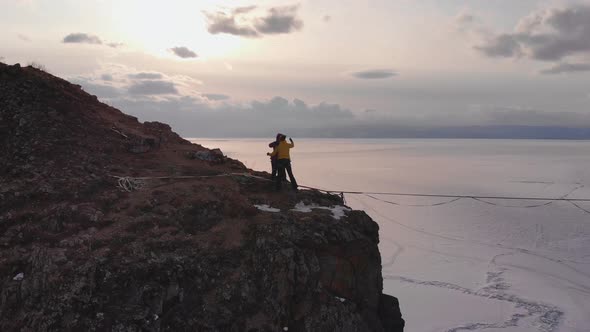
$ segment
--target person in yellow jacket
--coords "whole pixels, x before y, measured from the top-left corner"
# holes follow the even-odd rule
[[[279,143],[274,150],[270,155],[272,157],[277,156],[277,161],[278,175],[275,179],[275,189],[280,191],[282,179],[286,178],[285,170],[289,176],[292,188],[296,191],[298,187],[297,183],[292,171],[290,156],[290,149],[294,147],[293,139],[289,138],[290,143],[286,142],[286,135],[281,135],[279,139]]]

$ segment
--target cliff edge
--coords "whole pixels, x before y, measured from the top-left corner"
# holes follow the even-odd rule
[[[253,172],[237,161],[182,139],[167,124],[140,121],[100,102],[78,86],[31,67],[0,65],[0,331],[403,331],[403,324],[396,299],[382,294],[381,260],[377,245],[379,241],[378,225],[363,212],[347,209],[339,197],[310,190],[274,193],[267,173]]]

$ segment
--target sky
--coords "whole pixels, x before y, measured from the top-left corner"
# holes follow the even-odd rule
[[[101,100],[145,121],[167,122],[180,134],[189,137],[266,137],[281,131],[293,136],[326,137],[513,137],[590,136],[590,22],[590,1],[476,0],[306,0],[210,1],[174,0],[0,0],[0,61],[7,63],[37,64],[53,74],[80,85]]]

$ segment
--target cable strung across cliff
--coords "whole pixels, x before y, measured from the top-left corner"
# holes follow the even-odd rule
[[[453,203],[463,199],[470,199],[490,205],[499,207],[520,208],[533,208],[547,206],[555,202],[563,201],[571,204],[578,209],[590,215],[590,211],[576,203],[581,202],[590,202],[590,198],[567,198],[570,194],[579,189],[584,187],[584,185],[580,185],[561,197],[528,197],[506,196],[489,196],[467,195],[439,194],[407,193],[385,192],[346,191],[339,191],[327,190],[306,186],[299,186],[308,189],[322,191],[331,194],[340,194],[343,198],[344,194],[358,195],[362,195],[378,201],[398,206],[417,207],[433,207],[445,205]],[[446,198],[450,198],[450,200],[431,204],[403,204],[375,197],[374,195],[396,196],[413,197]],[[486,201],[487,200],[539,201],[544,201],[544,203],[529,205],[518,206],[512,205],[507,205]]]
[[[389,192],[353,191],[329,190],[302,185],[298,186],[307,189],[320,191],[330,194],[339,194],[344,201],[344,194],[357,195],[362,195],[381,202],[398,206],[417,207],[433,207],[451,204],[463,199],[469,199],[494,206],[516,208],[533,208],[547,206],[555,202],[563,201],[571,204],[575,207],[584,212],[590,215],[590,211],[576,203],[581,202],[590,202],[590,198],[567,198],[570,194],[579,189],[584,187],[584,185],[580,185],[564,195],[559,197],[528,197],[506,196],[485,196],[471,195],[437,194],[411,193]],[[125,191],[130,192],[138,190],[145,185],[144,180],[156,180],[161,179],[174,180],[193,179],[219,177],[242,176],[265,181],[272,181],[268,179],[248,173],[224,173],[213,175],[177,176],[145,177],[141,177],[111,176],[118,179],[118,186]],[[429,204],[404,204],[383,199],[376,197],[375,195],[410,197],[445,198],[451,199],[446,201]],[[543,203],[537,204],[519,206],[513,205],[505,205],[487,201],[488,200],[536,201],[544,201]]]
[[[413,193],[383,192],[357,191],[328,190],[306,186],[300,185],[299,187],[316,190],[328,193],[340,193],[358,195],[376,195],[397,196],[420,197],[447,198],[462,198],[485,199],[512,200],[521,200],[544,201],[563,201],[586,202],[590,202],[590,198],[567,198],[535,197],[526,197],[504,196],[488,196],[466,195],[444,194],[435,194]]]

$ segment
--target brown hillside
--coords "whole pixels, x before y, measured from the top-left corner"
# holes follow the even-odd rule
[[[283,331],[401,331],[403,326],[395,298],[382,295],[381,261],[378,249],[378,225],[362,212],[350,211],[341,219],[334,218],[329,211],[321,210],[305,213],[291,210],[300,202],[330,207],[343,204],[341,198],[312,191],[274,193],[265,173],[253,172],[240,163],[182,139],[167,125],[156,122],[142,122],[100,102],[78,86],[34,68],[0,65],[0,331]],[[118,187],[118,177],[167,177],[134,182],[142,186],[129,192]],[[282,211],[273,213],[256,209],[256,204],[267,204]]]

